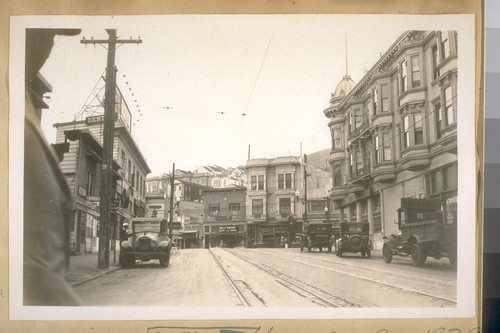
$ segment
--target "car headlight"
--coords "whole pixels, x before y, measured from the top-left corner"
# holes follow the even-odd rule
[[[152,241],[151,244],[152,247],[157,247],[158,245],[159,244],[155,241]]]

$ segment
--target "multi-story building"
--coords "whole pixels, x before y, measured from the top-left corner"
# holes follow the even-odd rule
[[[246,185],[246,176],[243,167],[231,168],[225,169],[219,166],[202,166],[197,168],[195,172],[187,171],[176,169],[175,172],[175,179],[189,183],[201,185],[206,187],[217,188],[237,187]],[[149,177],[146,180],[147,193],[149,193],[166,188],[170,182],[170,174],[164,173],[162,175]]]
[[[356,85],[347,73],[332,94],[329,107],[324,110],[332,136],[332,148],[329,161],[332,168],[333,187],[330,197],[340,211],[340,220],[369,222],[375,248],[381,247],[383,236],[397,231],[397,212],[402,198],[412,197],[441,198],[443,217],[456,221],[457,185],[457,35],[455,31],[407,31],[401,35]]]
[[[246,226],[246,187],[232,187],[234,188],[216,189],[209,189],[204,191],[204,219],[203,223],[204,231],[204,244],[205,248],[222,246],[220,247],[226,247],[245,246],[247,233]]]
[[[75,237],[75,252],[79,253],[98,250],[97,231],[99,216],[99,191],[102,163],[101,157],[103,134],[103,115],[94,115],[82,120],[53,124],[56,129],[56,144],[69,143],[69,149],[60,165],[68,183],[75,196],[74,205],[75,214],[74,219],[73,233]],[[113,189],[111,193],[112,207],[113,239],[117,238],[120,225],[124,222],[130,222],[132,217],[145,215],[145,179],[150,170],[144,157],[131,135],[130,128],[131,114],[118,88],[117,91],[116,113],[114,135],[114,149],[113,153],[114,169],[119,171],[115,171]]]
[[[302,157],[288,156],[269,159],[262,158],[248,160],[245,167],[248,181],[247,194],[246,214],[248,227],[248,245],[271,242],[282,237],[289,240],[302,231],[304,209],[303,205],[304,199],[302,169]]]
[[[174,180],[173,215],[172,227],[174,243],[182,248],[198,246],[202,246],[201,242],[203,221],[203,199],[204,191],[207,187],[178,180]],[[170,221],[170,201],[171,191],[170,184],[164,184],[164,189],[146,194],[146,216],[150,216],[165,217],[167,221]]]

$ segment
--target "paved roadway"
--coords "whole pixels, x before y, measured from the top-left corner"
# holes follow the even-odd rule
[[[169,267],[161,268],[156,261],[138,263],[135,268],[118,270],[94,280],[75,286],[85,305],[173,306],[302,307],[452,307],[456,305],[456,272],[448,263],[447,259],[431,260],[422,267],[413,267],[409,258],[395,258],[391,264],[387,264],[379,257],[364,259],[358,254],[346,254],[342,259],[329,252],[301,252],[298,248],[284,249],[255,249],[239,248],[231,249],[214,248],[204,249],[177,250],[172,253]]]

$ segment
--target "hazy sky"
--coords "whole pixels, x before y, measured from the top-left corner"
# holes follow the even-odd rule
[[[116,28],[119,38],[142,38],[142,44],[124,44],[117,49],[116,60],[118,83],[132,112],[132,133],[154,175],[170,171],[174,162],[179,169],[194,170],[197,166],[215,164],[225,167],[245,164],[249,148],[251,158],[296,155],[307,154],[330,147],[330,134],[323,111],[329,104],[331,93],[346,72],[345,40],[347,35],[348,72],[356,83],[405,29],[394,27],[392,20],[378,16],[286,15],[180,15],[174,16],[95,18],[72,18],[62,22],[67,26],[83,28],[82,33],[74,37],[57,37],[51,56],[42,69],[42,73],[54,88],[48,101],[50,108],[43,113],[43,126],[50,143],[56,138],[52,123],[72,121],[82,108],[105,69],[107,50],[102,46],[84,45],[79,42],[83,38],[107,39],[105,28]]]

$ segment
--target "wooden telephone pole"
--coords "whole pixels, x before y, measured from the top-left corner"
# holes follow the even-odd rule
[[[104,112],[103,145],[102,168],[100,196],[100,228],[98,258],[98,268],[109,268],[109,248],[111,219],[112,179],[113,152],[115,112],[116,92],[116,75],[117,69],[115,65],[115,58],[116,44],[132,43],[137,44],[142,43],[141,39],[133,40],[118,40],[116,34],[116,29],[106,29],[110,39],[104,40],[88,40],[84,38],[81,41],[82,44],[107,44],[108,48],[105,89]]]

